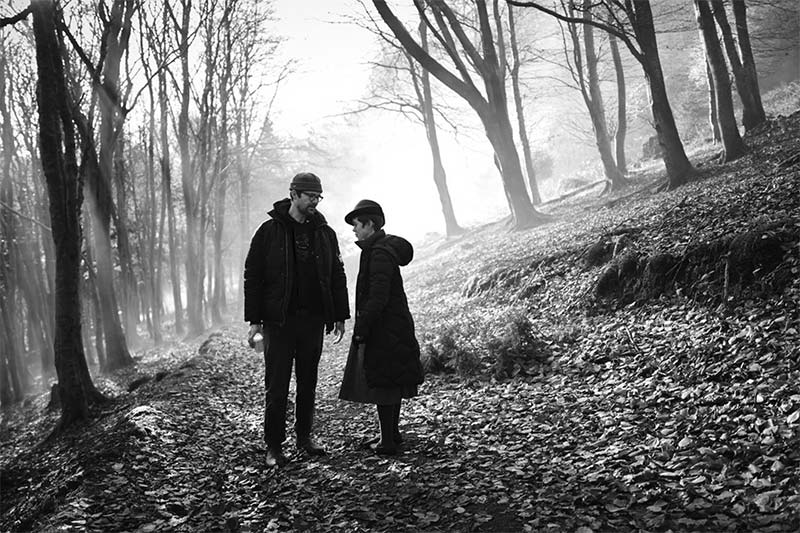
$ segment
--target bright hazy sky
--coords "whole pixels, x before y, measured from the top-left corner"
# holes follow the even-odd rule
[[[369,68],[365,63],[374,57],[376,47],[371,33],[344,22],[347,16],[364,12],[355,0],[277,0],[275,5],[279,31],[288,38],[283,46],[284,53],[296,59],[294,73],[282,86],[276,98],[274,120],[276,130],[302,137],[310,130],[330,129],[341,120],[329,116],[352,107],[352,102],[363,96],[369,80]],[[371,198],[382,204],[387,216],[387,231],[418,239],[430,232],[444,233],[444,224],[437,192],[432,179],[430,154],[422,127],[388,113],[363,115],[358,128],[352,129],[342,125],[342,134],[350,137],[356,145],[352,175],[336,175],[339,183],[327,185],[325,169],[319,169],[325,188],[325,203],[320,207],[343,238],[350,239],[350,228],[339,220],[360,198]],[[472,149],[461,150],[450,136],[441,133],[442,150],[458,221],[466,227],[507,215],[507,209],[499,176],[494,169],[487,141],[480,140]],[[344,185],[340,179],[356,182]]]

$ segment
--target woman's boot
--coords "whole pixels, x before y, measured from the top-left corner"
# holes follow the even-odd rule
[[[399,430],[399,421],[401,409],[401,402],[394,405],[393,422],[394,442],[398,445],[402,444],[403,440],[404,440]]]
[[[381,437],[379,442],[369,447],[379,455],[393,455],[397,454],[397,447],[394,439],[395,405],[377,405],[378,416],[380,427],[380,431]]]

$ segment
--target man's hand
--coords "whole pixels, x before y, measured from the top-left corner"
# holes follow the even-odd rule
[[[344,321],[336,321],[334,325],[333,333],[336,339],[333,343],[338,344],[343,338],[345,330],[344,325]]]
[[[248,335],[248,343],[251,348],[255,348],[255,342],[254,337],[257,333],[261,333],[263,340],[263,326],[259,324],[251,324]]]

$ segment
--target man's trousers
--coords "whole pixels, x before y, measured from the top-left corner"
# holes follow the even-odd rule
[[[295,411],[295,431],[297,442],[301,444],[310,438],[314,419],[315,401],[315,391],[317,383],[318,369],[323,344],[324,325],[322,317],[307,316],[289,316],[282,327],[272,326],[267,327],[268,345],[265,352],[265,375],[266,397],[265,401],[264,436],[267,446],[279,449],[286,437],[286,410],[293,362],[295,369],[296,388]]]

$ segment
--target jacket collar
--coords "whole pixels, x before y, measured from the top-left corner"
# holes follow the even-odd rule
[[[356,245],[360,247],[363,250],[369,249],[378,241],[386,235],[384,230],[383,229],[376,231],[366,239],[358,241],[356,241]]]
[[[289,213],[289,209],[291,205],[291,201],[288,197],[278,201],[273,204],[273,209],[268,212],[269,216],[285,224],[296,222]],[[318,211],[306,219],[316,228],[327,224],[325,217]]]

